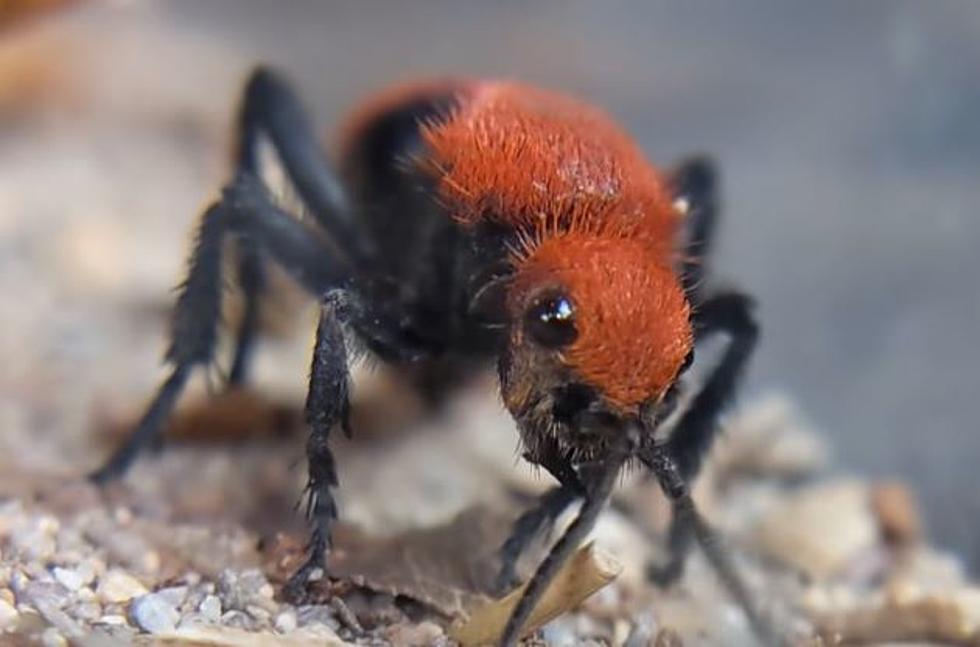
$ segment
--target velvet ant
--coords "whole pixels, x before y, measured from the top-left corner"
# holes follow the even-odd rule
[[[99,483],[119,476],[158,435],[193,369],[213,361],[220,319],[224,241],[231,236],[239,243],[237,275],[247,303],[228,380],[235,386],[247,380],[267,262],[276,262],[322,302],[307,396],[308,514],[313,528],[308,559],[286,586],[287,596],[302,598],[311,573],[324,567],[336,508],[332,492],[339,480],[328,437],[337,426],[348,434],[348,332],[384,362],[425,368],[427,389],[447,391],[455,374],[496,359],[503,401],[516,422],[526,459],[551,473],[559,484],[519,519],[501,551],[500,589],[514,585],[516,560],[535,535],[552,526],[562,510],[581,498],[580,512],[533,574],[500,642],[514,644],[531,610],[563,562],[591,530],[621,471],[630,463],[648,467],[672,503],[671,560],[650,572],[661,583],[678,577],[687,548],[697,542],[761,635],[767,631],[741,581],[691,500],[689,486],[716,434],[718,417],[731,397],[758,338],[749,298],[736,291],[710,291],[705,268],[717,216],[716,174],[710,161],[696,157],[663,174],[650,164],[632,139],[602,111],[558,93],[506,81],[448,80],[399,88],[379,97],[353,116],[344,132],[337,171],[328,163],[292,90],[278,74],[259,68],[248,81],[241,106],[235,172],[220,198],[203,213],[186,278],[177,297],[167,358],[171,371],[129,439],[93,477]],[[259,173],[259,145],[269,140],[312,219],[294,218],[272,198]],[[679,412],[677,395],[698,343],[717,332],[729,338],[721,357]],[[674,412],[676,421],[666,440],[654,432]]]

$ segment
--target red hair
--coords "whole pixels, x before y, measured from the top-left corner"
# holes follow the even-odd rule
[[[674,244],[681,216],[675,211],[667,184],[628,135],[603,112],[565,96],[516,83],[455,81],[409,86],[385,95],[356,120],[347,137],[355,136],[367,120],[396,103],[428,94],[450,94],[455,98],[448,112],[421,125],[425,150],[415,162],[434,179],[439,197],[452,217],[466,227],[489,221],[514,230],[518,243],[511,256],[517,270],[509,301],[513,316],[527,293],[544,284],[560,286],[575,304],[577,339],[562,352],[562,360],[586,382],[600,389],[610,404],[629,409],[648,399],[659,397],[674,379],[693,343],[689,321],[689,308],[672,265],[676,262]]]
[[[510,293],[512,311],[527,302],[528,293],[542,288],[559,288],[573,301],[578,336],[570,346],[562,351],[562,360],[576,371],[581,379],[600,388],[608,401],[619,408],[630,409],[651,398],[659,398],[673,381],[693,345],[689,319],[689,305],[673,270],[648,251],[641,242],[628,238],[599,237],[570,233],[545,239],[520,265]]]

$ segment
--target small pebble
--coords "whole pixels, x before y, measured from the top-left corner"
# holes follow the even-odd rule
[[[70,611],[70,615],[78,619],[88,622],[93,622],[99,619],[102,615],[102,607],[96,602],[91,601],[87,602],[81,602],[73,606]]]
[[[125,507],[119,507],[114,510],[113,516],[116,522],[120,525],[126,525],[132,522],[133,518],[132,511]]]
[[[219,575],[217,591],[225,608],[230,609],[244,610],[251,604],[260,606],[270,611],[274,611],[277,606],[273,599],[274,590],[260,570],[253,569],[237,572],[227,569]]]
[[[657,634],[653,643],[655,647],[683,647],[683,641],[676,631],[670,628],[662,628]]]
[[[1,631],[13,625],[16,621],[19,615],[19,614],[15,607],[8,601],[0,599],[0,631]]]
[[[67,647],[68,643],[66,639],[58,630],[53,627],[50,627],[44,631],[41,636],[41,640],[44,647]]]
[[[81,561],[74,570],[80,578],[82,585],[89,585],[98,577],[102,576],[106,570],[106,564],[100,560],[93,558],[89,558]]]
[[[325,605],[305,605],[297,608],[297,621],[299,626],[316,625],[323,625],[328,627],[333,630],[339,629],[340,624],[333,609]]]
[[[417,647],[422,647],[434,644],[445,635],[441,627],[430,621],[425,621],[416,625],[402,624],[395,625],[386,632],[386,636],[392,644]]]
[[[112,625],[110,626],[127,625],[128,623],[127,619],[121,615],[112,614],[101,616],[101,618],[98,621],[99,624]]]
[[[201,614],[197,612],[182,614],[182,615],[178,624],[178,630],[188,627],[195,627],[199,628],[206,625],[215,624]]]
[[[224,613],[221,619],[221,624],[227,627],[246,630],[251,630],[254,626],[254,621],[243,611],[233,609]]]
[[[180,617],[174,605],[167,600],[165,596],[153,593],[136,598],[132,603],[130,613],[135,623],[142,629],[150,633],[158,633],[171,631],[175,628]]]
[[[275,618],[274,625],[277,631],[284,633],[289,633],[293,631],[297,628],[298,624],[296,613],[290,610],[279,613]]]
[[[201,615],[210,622],[215,623],[220,621],[222,614],[222,607],[220,599],[214,595],[207,595],[201,602],[198,609]]]
[[[248,605],[245,610],[251,617],[261,624],[267,624],[271,616],[270,612],[262,607],[255,605]]]
[[[157,590],[154,594],[158,596],[176,608],[182,604],[186,598],[189,590],[187,586],[176,586]]]
[[[82,587],[85,583],[80,575],[73,569],[68,569],[59,567],[55,567],[52,572],[55,579],[67,589],[71,591],[76,591]]]
[[[117,569],[110,569],[100,582],[97,589],[98,596],[105,602],[124,602],[147,593],[146,587],[136,579],[124,571]]]

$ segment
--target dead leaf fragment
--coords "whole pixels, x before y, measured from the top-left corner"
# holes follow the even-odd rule
[[[573,555],[557,574],[532,613],[521,633],[527,634],[567,611],[574,608],[595,592],[612,582],[622,571],[622,565],[610,555],[599,550],[590,542]],[[502,633],[512,612],[524,591],[526,583],[501,599],[492,601],[476,608],[471,614],[468,620],[450,629],[450,636],[466,647],[496,643]]]

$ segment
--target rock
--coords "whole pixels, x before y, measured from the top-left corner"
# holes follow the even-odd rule
[[[80,620],[87,622],[94,622],[102,616],[102,607],[95,601],[79,602],[70,608],[70,615]]]
[[[78,622],[62,610],[69,600],[69,593],[63,586],[55,582],[46,582],[30,581],[17,592],[18,602],[22,600],[31,606],[52,626],[69,638],[76,639],[84,635],[84,630]]]
[[[42,645],[45,647],[68,647],[68,640],[54,627],[50,627],[42,632],[41,639]]]
[[[187,597],[189,588],[186,586],[177,586],[160,589],[153,593],[176,608],[179,608]]]
[[[59,526],[58,519],[45,515],[33,519],[23,526],[18,526],[11,532],[9,540],[15,551],[21,555],[22,561],[32,560],[42,562],[46,562],[54,556],[56,549],[56,541],[55,537]]]
[[[262,607],[257,605],[248,605],[245,610],[255,621],[261,625],[268,625],[271,615],[269,611]]]
[[[59,567],[55,567],[52,572],[55,579],[67,589],[71,591],[76,591],[86,583],[76,570],[63,568]]]
[[[227,569],[219,575],[217,590],[224,608],[229,609],[245,610],[250,605],[259,606],[269,611],[275,610],[276,605],[273,599],[274,590],[262,572],[257,569],[251,569],[240,572]]]
[[[141,582],[126,572],[119,569],[110,569],[98,584],[97,593],[103,602],[120,603],[145,594],[149,591]]]
[[[17,620],[19,615],[15,607],[8,601],[0,599],[0,632],[13,625]]]
[[[298,608],[296,612],[298,625],[302,627],[310,625],[323,625],[335,631],[340,628],[340,624],[333,609],[325,605],[305,605]]]
[[[815,485],[784,497],[770,509],[760,521],[755,532],[757,544],[765,554],[791,566],[817,580],[825,580],[843,571],[853,559],[873,548],[878,539],[878,528],[871,513],[868,487],[855,481],[843,480]]]
[[[676,631],[670,628],[662,628],[657,634],[653,642],[654,647],[683,647],[683,641]]]
[[[275,629],[281,633],[289,633],[295,630],[298,625],[297,614],[291,610],[280,612],[275,618],[274,623]]]
[[[150,633],[173,632],[180,617],[174,604],[169,601],[166,596],[155,593],[150,593],[137,598],[131,603],[130,614],[136,624],[142,629]]]
[[[403,645],[407,647],[423,647],[435,644],[445,636],[441,626],[429,621],[425,621],[418,624],[397,624],[389,628],[386,632],[386,637],[393,645]]]
[[[250,630],[254,627],[255,623],[253,619],[248,614],[240,610],[234,609],[228,611],[221,616],[221,624],[224,626],[239,629]]]
[[[216,595],[207,595],[198,606],[198,610],[203,618],[212,623],[217,623],[221,620],[222,610],[221,600]]]

